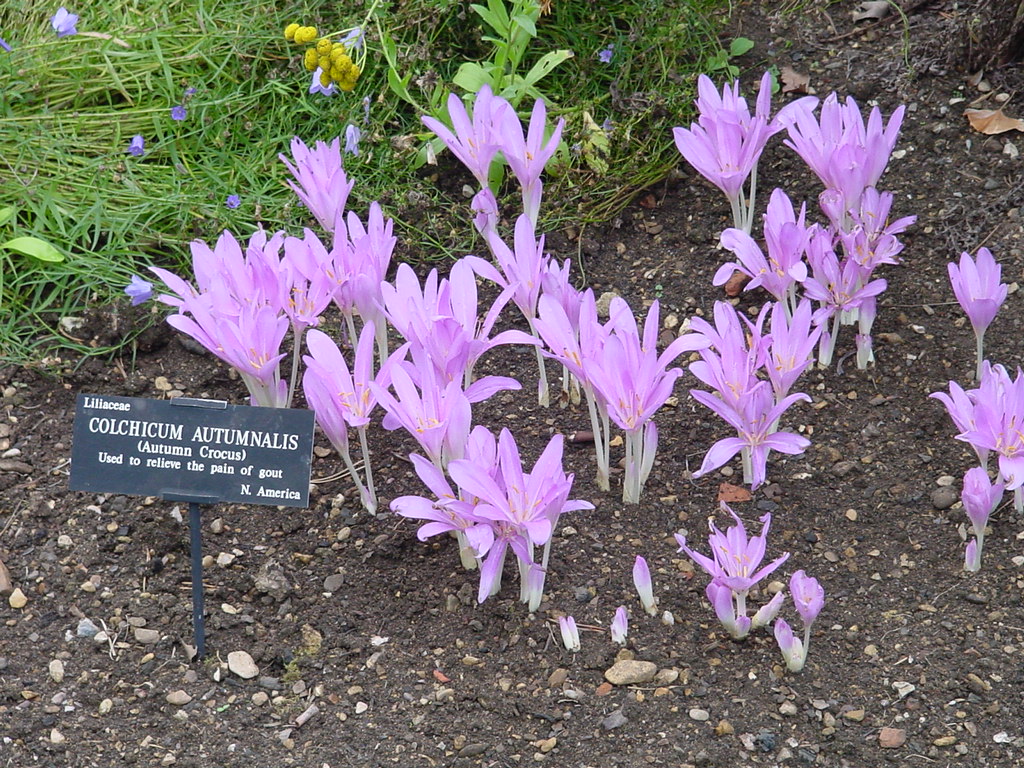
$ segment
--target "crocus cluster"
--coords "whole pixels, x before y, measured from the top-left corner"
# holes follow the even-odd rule
[[[536,99],[525,134],[520,117],[508,101],[493,94],[489,86],[485,84],[473,99],[471,118],[461,99],[453,93],[448,99],[448,114],[453,130],[434,117],[424,117],[423,122],[467,168],[478,182],[479,190],[472,202],[475,226],[484,237],[501,271],[479,259],[474,266],[481,275],[505,288],[514,287],[513,298],[533,331],[542,276],[549,268],[550,257],[544,253],[544,237],[537,238],[536,231],[543,190],[542,172],[559,145],[564,120],[560,120],[548,135],[546,106],[542,100]],[[499,212],[497,200],[490,186],[492,164],[500,153],[520,185],[523,213],[516,222],[513,248],[509,248],[498,232]],[[539,386],[537,395],[541,405],[549,403],[548,385],[542,356],[538,350]]]
[[[563,303],[545,294],[540,297],[540,310],[536,328],[554,358],[563,364],[581,384],[589,406],[597,456],[599,486],[609,489],[610,439],[609,419],[625,431],[626,456],[623,501],[638,504],[645,481],[653,467],[658,439],[654,416],[672,394],[674,383],[683,373],[680,368],[668,368],[681,353],[707,347],[708,341],[694,334],[682,334],[658,354],[657,343],[660,325],[658,301],[652,303],[645,321],[642,335],[628,304],[618,296],[610,304],[608,323],[602,324],[598,319],[593,292],[588,290],[582,296],[574,324]]]
[[[685,536],[677,533],[675,537],[680,547],[679,551],[684,552],[713,578],[706,588],[706,595],[720,621],[734,639],[744,639],[751,630],[767,625],[775,618],[784,599],[784,593],[780,591],[751,616],[747,616],[747,598],[751,589],[789,558],[788,552],[759,569],[766,551],[766,540],[772,516],[766,513],[761,519],[762,527],[761,534],[749,539],[741,519],[723,502],[721,508],[732,516],[736,524],[723,533],[710,521],[709,545],[711,558],[691,549]]]
[[[320,143],[312,153],[297,137],[292,143],[295,165],[282,158],[298,179],[294,189],[333,237],[327,245],[309,228],[301,238],[258,230],[244,247],[226,230],[212,247],[201,241],[191,243],[195,286],[162,268],[152,268],[171,291],[159,298],[177,309],[167,322],[192,337],[239,372],[249,391],[253,405],[289,407],[299,378],[298,365],[305,329],[319,325],[321,315],[332,302],[340,307],[356,357],[352,374],[340,351],[324,333],[315,336],[306,360],[308,368],[304,381],[307,397],[332,443],[338,448],[368,510],[376,506],[365,431],[376,397],[367,384],[389,387],[391,368],[382,377],[373,374],[373,342],[376,338],[381,359],[387,356],[381,285],[396,243],[391,219],[385,219],[378,204],[372,204],[365,222],[354,212],[344,210],[352,186],[344,175],[338,139],[331,144]],[[359,431],[366,482],[361,481],[348,452],[347,427]],[[292,363],[290,379],[281,378],[282,343],[290,327],[292,334]],[[362,334],[357,331],[354,316],[363,320]]]
[[[1003,366],[990,364],[986,359],[983,363],[979,386],[966,391],[954,381],[949,381],[949,393],[940,392],[929,395],[942,402],[955,425],[960,431],[956,438],[971,445],[982,468],[987,468],[990,453],[996,453],[999,478],[1007,490],[1013,490],[1015,507],[1019,512],[1024,506],[1024,439],[1020,426],[1024,421],[1024,373],[1019,368],[1013,380]]]
[[[507,550],[511,548],[519,564],[520,598],[533,612],[539,607],[543,594],[552,536],[561,515],[566,512],[594,508],[589,502],[569,499],[574,476],[563,473],[562,465],[563,439],[559,434],[552,438],[529,473],[524,470],[518,447],[511,433],[503,428],[496,442],[492,433],[478,425],[467,441],[465,457],[449,462],[447,472],[458,491],[454,491],[441,471],[430,462],[413,459],[418,476],[437,497],[404,496],[393,501],[390,508],[400,515],[429,521],[418,530],[421,540],[446,531],[461,533],[461,541],[480,562],[479,603],[500,590]],[[539,559],[535,556],[537,547],[543,548]]]
[[[678,127],[673,129],[676,146],[685,159],[703,176],[722,191],[730,202],[735,228],[746,233],[751,232],[755,199],[758,161],[769,139],[783,129],[796,111],[810,112],[818,103],[817,97],[808,96],[786,105],[774,118],[770,118],[772,78],[768,71],[762,77],[753,116],[746,101],[739,93],[739,81],[725,85],[720,95],[712,82],[705,74],[698,77],[698,97],[695,102],[699,113],[697,122],[688,128]],[[749,178],[749,193],[743,193]]]
[[[713,325],[700,318],[691,320],[691,328],[709,344],[699,352],[701,359],[691,364],[689,370],[713,392],[691,389],[692,397],[718,415],[737,431],[737,436],[720,439],[708,451],[694,477],[699,477],[725,464],[737,454],[741,455],[745,482],[756,488],[766,480],[768,454],[773,450],[789,454],[801,454],[811,442],[797,433],[778,431],[779,422],[784,412],[797,401],[810,401],[806,393],[789,393],[797,378],[811,363],[811,352],[821,330],[813,325],[810,304],[805,300],[798,305],[792,317],[788,319],[783,303],[766,304],[753,322],[742,316],[728,302],[715,302]],[[762,332],[769,310],[771,314],[770,333]],[[766,380],[758,377],[759,371],[765,371]]]
[[[792,315],[802,294],[817,304],[813,322],[828,327],[819,337],[819,362],[830,365],[841,325],[857,324],[856,357],[859,369],[874,362],[871,331],[876,314],[876,298],[887,285],[872,274],[881,264],[895,264],[903,246],[897,238],[917,217],[888,221],[894,197],[875,188],[892,154],[905,108],[899,106],[885,125],[877,107],[872,110],[866,124],[853,98],[840,105],[834,93],[822,102],[820,120],[813,115],[818,100],[806,96],[784,107],[774,120],[769,121],[770,77],[766,72],[753,118],[738,93],[738,83],[719,96],[708,79],[699,81],[701,118],[688,130],[675,128],[676,144],[693,166],[729,195],[734,211],[734,227],[723,231],[720,243],[738,259],[721,267],[713,281],[721,286],[737,271],[749,279],[746,290],[762,287]],[[806,207],[802,204],[798,215],[782,189],[774,190],[764,216],[764,251],[751,235],[756,162],[769,136],[787,127],[787,145],[795,150],[827,186],[818,200],[829,224],[806,223]],[[749,201],[744,205],[743,185],[749,174],[752,183]]]

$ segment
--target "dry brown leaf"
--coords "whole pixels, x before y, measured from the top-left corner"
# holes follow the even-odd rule
[[[853,14],[853,20],[855,22],[867,19],[880,19],[887,15],[890,9],[890,3],[886,0],[868,0],[870,1],[860,3],[857,10]]]
[[[750,491],[743,487],[734,485],[724,482],[720,484],[717,501],[729,503],[750,501],[752,497]]]
[[[1001,109],[993,110],[969,109],[963,111],[973,129],[987,135],[995,135],[1013,130],[1024,131],[1024,121],[1006,116]]]
[[[780,80],[782,84],[781,91],[784,93],[808,93],[809,79],[809,75],[805,75],[797,72],[790,66],[784,66],[780,71]]]
[[[13,585],[10,578],[9,571],[2,561],[0,561],[0,595],[7,595],[13,592]]]

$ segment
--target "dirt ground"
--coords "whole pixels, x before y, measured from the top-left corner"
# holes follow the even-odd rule
[[[768,484],[734,507],[749,523],[772,511],[768,556],[792,553],[775,578],[803,569],[820,580],[828,596],[802,674],[786,673],[774,641],[764,630],[737,644],[719,627],[703,595],[707,577],[676,551],[673,533],[685,530],[699,549],[716,507],[721,482],[737,482],[738,463],[694,482],[689,475],[726,425],[688,397],[689,373],[677,387],[678,403],[660,415],[661,449],[640,506],[623,506],[616,476],[611,494],[597,492],[590,444],[569,444],[565,464],[576,476],[573,497],[591,499],[597,510],[565,516],[555,536],[544,604],[533,615],[520,603],[513,575],[499,595],[478,606],[475,574],[461,570],[454,540],[417,541],[414,521],[361,513],[345,480],[316,483],[308,510],[217,505],[204,510],[206,573],[208,659],[187,664],[182,644],[192,641],[188,530],[168,501],[69,492],[68,465],[75,394],[80,392],[160,398],[175,394],[243,401],[243,388],[218,361],[194,353],[164,332],[133,360],[68,362],[59,378],[30,369],[2,370],[0,557],[28,602],[19,609],[0,601],[0,766],[452,766],[930,766],[1010,766],[1024,763],[1024,614],[1024,526],[1008,505],[994,515],[980,574],[962,571],[964,515],[956,499],[960,478],[973,461],[941,405],[926,396],[955,379],[967,385],[973,368],[973,336],[948,286],[945,262],[985,244],[1001,263],[1012,292],[987,336],[988,356],[1012,369],[1021,363],[1021,139],[1017,131],[991,137],[972,131],[962,113],[971,103],[1020,115],[1024,69],[1007,65],[973,86],[957,67],[971,2],[904,3],[910,15],[854,25],[846,2],[781,14],[748,3],[737,6],[736,33],[755,39],[759,65],[792,66],[821,97],[833,90],[889,112],[902,102],[908,107],[897,154],[880,186],[895,193],[894,216],[915,215],[901,266],[882,268],[890,287],[880,298],[875,368],[859,372],[852,361],[852,334],[841,336],[833,367],[806,373],[801,386],[814,400],[790,410],[785,423],[812,438],[802,457],[771,456]],[[725,199],[681,163],[679,174],[651,189],[612,224],[549,234],[549,250],[583,265],[587,286],[623,295],[635,309],[658,297],[664,316],[708,315],[721,293],[710,282],[724,255],[714,247],[730,212]],[[474,409],[474,419],[495,429],[507,425],[534,456],[552,434],[590,428],[585,410],[535,407],[533,354],[515,350],[483,358],[482,369],[519,376],[526,386]],[[817,216],[818,183],[776,136],[760,167],[761,204],[777,185]],[[402,434],[375,431],[370,442],[384,500],[423,490],[405,457],[414,447]],[[651,683],[611,686],[604,679],[618,652],[604,629],[623,603],[631,613],[628,652],[659,669]],[[670,627],[640,610],[630,570],[639,553],[651,564],[657,599],[676,619]],[[554,618],[568,612],[583,627],[581,653],[564,651]],[[247,651],[260,669],[253,679],[238,678],[225,664],[232,651]],[[318,449],[312,475],[327,478],[341,467],[336,454]],[[745,294],[742,308],[758,306],[764,295]],[[747,94],[760,70],[743,75]],[[89,638],[88,619],[107,639]]]

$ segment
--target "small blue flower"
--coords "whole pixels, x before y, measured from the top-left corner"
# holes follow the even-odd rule
[[[613,55],[614,44],[609,44],[607,47],[598,52],[597,57],[601,63],[610,63],[612,59]]]
[[[361,131],[355,124],[347,124],[345,131],[345,145],[344,152],[352,154],[357,157],[359,153],[359,142],[361,138]]]
[[[152,284],[137,275],[133,275],[130,283],[124,289],[125,294],[131,297],[131,305],[136,306],[152,298],[153,288]]]
[[[0,48],[10,53],[12,50],[11,46],[0,36]]]
[[[126,152],[136,157],[141,157],[144,153],[144,139],[141,134],[133,137],[130,142]]]
[[[323,69],[319,67],[314,71],[309,90],[309,94],[319,93],[328,96],[332,96],[336,91],[335,83],[332,80],[326,88],[322,85],[320,77]]]
[[[239,207],[241,203],[240,195],[235,194],[231,194],[226,198],[225,205],[228,209],[235,209]]]
[[[62,37],[77,34],[76,24],[80,16],[69,13],[65,7],[61,6],[51,19],[51,24],[58,37]]]
[[[194,87],[188,87],[184,92],[184,98],[187,99],[193,96],[198,90]]]
[[[186,108],[182,105],[177,105],[171,108],[171,117],[176,121],[184,121],[187,116],[187,112]]]
[[[351,30],[341,42],[348,51],[357,51],[362,47],[364,39],[364,33],[361,27],[356,27]]]

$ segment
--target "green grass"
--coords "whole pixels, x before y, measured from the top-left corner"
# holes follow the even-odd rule
[[[391,94],[371,24],[366,69],[354,93],[330,98],[306,95],[309,76],[301,67],[301,48],[287,43],[280,33],[287,22],[315,23],[322,31],[342,29],[362,21],[364,5],[201,0],[133,0],[68,8],[81,16],[79,34],[58,39],[48,24],[55,4],[38,0],[9,0],[0,7],[0,33],[15,50],[0,57],[0,206],[15,205],[18,217],[0,229],[0,241],[28,233],[49,241],[68,257],[62,264],[39,264],[19,255],[0,251],[0,359],[24,362],[39,358],[55,345],[75,347],[58,330],[59,319],[117,299],[131,275],[154,263],[185,272],[192,238],[212,240],[226,227],[245,238],[256,226],[297,231],[311,221],[285,182],[287,171],[277,158],[295,134],[310,142],[334,138],[349,121],[362,124],[364,95],[373,102],[359,157],[345,161],[357,184],[349,205],[359,211],[376,198],[396,220],[404,258],[424,261],[449,257],[472,244],[466,203],[447,170],[439,183],[415,161],[426,134],[415,111]],[[721,0],[618,0],[607,3],[554,0],[551,14],[542,18],[526,66],[549,50],[568,47],[577,54],[541,83],[554,114],[566,117],[566,147],[547,187],[545,210],[548,227],[566,219],[592,220],[610,217],[638,189],[660,178],[679,159],[671,142],[671,126],[689,122],[693,76],[720,47],[716,38],[725,5]],[[460,63],[485,57],[490,52],[468,3],[451,0],[407,0],[382,7],[379,20],[397,42],[401,67],[414,75],[410,89],[426,104],[436,83],[449,83]],[[183,101],[186,88],[194,88],[185,122],[172,121],[169,109]],[[145,136],[146,156],[134,159],[124,151],[133,135]],[[606,152],[597,148],[605,119],[614,123]],[[602,65],[595,54],[609,43],[616,45],[612,63]],[[240,194],[243,204],[234,211],[223,206],[228,194]],[[79,345],[79,352],[107,352]]]

